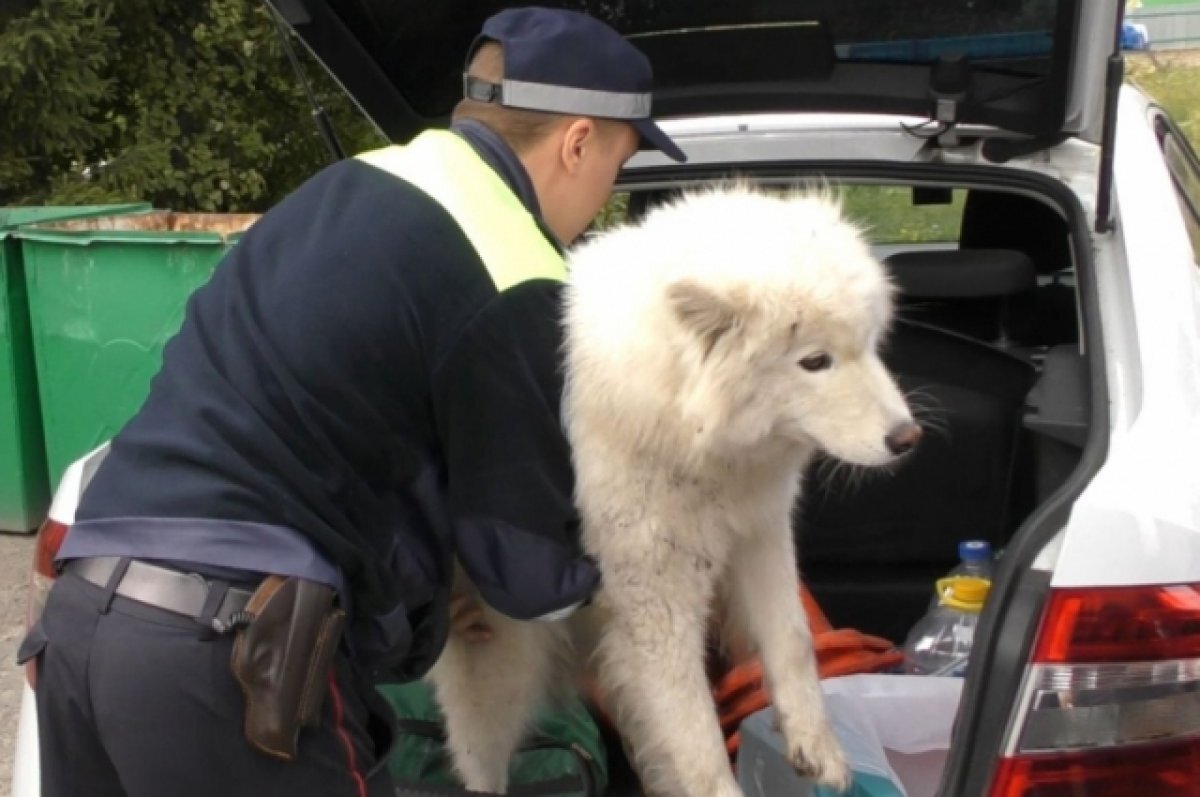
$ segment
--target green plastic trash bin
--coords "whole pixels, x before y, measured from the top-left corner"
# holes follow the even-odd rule
[[[151,379],[160,367],[163,344],[179,330],[188,296],[208,280],[221,257],[259,216],[248,214],[189,214],[157,211],[135,216],[101,217],[22,227],[19,232],[26,266],[33,343],[45,435],[45,447],[52,488],[70,463],[114,435],[143,404]]]
[[[27,303],[25,271],[20,243],[13,237],[14,229],[25,224],[80,217],[149,211],[150,203],[128,203],[116,205],[28,207],[0,208],[0,530],[22,532],[34,530],[44,518],[50,495]]]

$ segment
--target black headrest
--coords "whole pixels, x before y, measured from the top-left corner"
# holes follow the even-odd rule
[[[1031,259],[1021,251],[997,250],[942,250],[903,252],[889,256],[885,261],[902,296],[923,299],[984,298],[1016,295],[1036,287],[1036,272]]]
[[[964,207],[959,246],[965,250],[1012,249],[1022,251],[1030,256],[1038,273],[1051,274],[1071,267],[1073,258],[1070,243],[1070,231],[1066,219],[1052,206],[1026,195],[972,189],[968,191]]]

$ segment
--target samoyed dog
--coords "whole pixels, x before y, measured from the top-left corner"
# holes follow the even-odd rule
[[[805,468],[819,453],[858,466],[887,466],[916,446],[922,431],[877,355],[892,313],[892,287],[858,231],[826,193],[768,194],[743,185],[692,193],[650,213],[642,222],[601,235],[574,251],[566,294],[564,423],[573,449],[585,549],[598,561],[604,581],[592,604],[564,622],[519,623],[485,609],[493,640],[479,645],[453,639],[430,675],[447,721],[448,745],[467,788],[504,792],[509,760],[539,702],[551,698],[566,660],[587,661],[594,669],[648,793],[693,797],[733,797],[740,794],[727,759],[704,666],[706,632],[717,604],[758,649],[790,757],[795,766],[834,788],[850,784],[847,764],[825,716],[811,639],[800,598],[791,519]]]

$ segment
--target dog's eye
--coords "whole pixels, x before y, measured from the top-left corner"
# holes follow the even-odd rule
[[[800,366],[809,371],[813,372],[828,369],[832,364],[832,357],[825,352],[821,352],[804,358],[799,361]]]

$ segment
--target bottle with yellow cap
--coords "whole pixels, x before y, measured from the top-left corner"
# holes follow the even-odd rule
[[[973,576],[989,580],[993,578],[994,560],[991,544],[986,540],[968,539],[959,542],[957,549],[959,560],[958,564],[947,573],[947,577],[964,576]],[[938,606],[939,600],[938,595],[931,595],[927,611],[931,611]]]
[[[907,673],[943,676],[961,676],[965,674],[976,626],[991,585],[988,579],[971,576],[956,576],[940,579],[937,584],[938,605],[924,616],[912,629],[904,646],[904,668]]]

